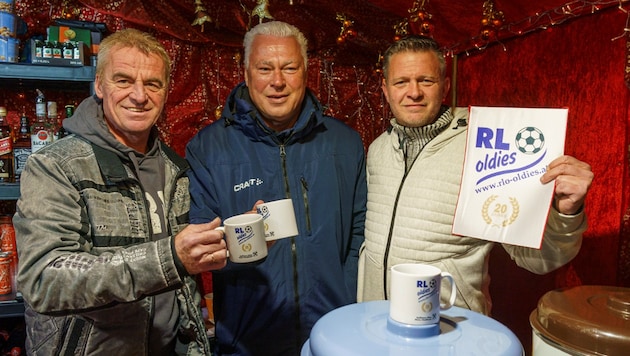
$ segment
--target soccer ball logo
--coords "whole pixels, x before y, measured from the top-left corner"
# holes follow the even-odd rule
[[[535,154],[542,150],[544,143],[544,136],[542,132],[537,128],[533,127],[525,127],[520,130],[516,135],[515,142],[519,150],[520,151],[526,154]]]
[[[432,290],[433,289],[436,287],[436,283],[437,283],[435,279],[431,279],[431,281],[429,282],[429,286]]]

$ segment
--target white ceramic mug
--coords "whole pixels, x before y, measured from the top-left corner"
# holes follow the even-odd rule
[[[266,258],[268,253],[264,230],[264,225],[262,217],[257,214],[240,214],[224,220],[223,226],[216,228],[224,232],[230,261],[236,263],[247,263],[256,262]]]
[[[456,297],[456,286],[451,274],[433,266],[422,264],[406,263],[396,265],[391,268],[390,309],[390,317],[397,322],[415,325],[426,325],[440,323],[440,310],[447,310],[454,304]],[[449,279],[451,288],[448,304],[440,304],[440,291],[442,279]]]
[[[288,237],[297,236],[298,232],[295,214],[292,201],[291,199],[282,199],[261,204],[257,206],[257,212],[263,217],[265,229],[266,240],[270,241]]]

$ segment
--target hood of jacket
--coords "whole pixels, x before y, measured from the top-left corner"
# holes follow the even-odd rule
[[[324,111],[322,106],[313,93],[307,88],[298,119],[293,127],[281,132],[276,132],[265,123],[260,113],[253,104],[249,94],[248,88],[244,81],[235,87],[228,97],[222,115],[225,120],[225,125],[234,125],[240,129],[249,139],[256,141],[263,141],[270,140],[277,144],[286,144],[298,141],[302,138],[311,133],[313,129],[323,124]]]

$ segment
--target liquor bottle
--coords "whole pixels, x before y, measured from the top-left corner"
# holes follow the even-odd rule
[[[27,159],[30,155],[32,151],[31,148],[31,141],[30,128],[29,121],[24,112],[20,119],[20,126],[13,149],[14,153],[14,171],[15,181],[19,182],[21,174],[24,168]]]
[[[36,58],[43,58],[43,51],[44,43],[43,41],[39,39],[35,39],[34,41],[35,45],[35,54]]]
[[[45,146],[53,142],[53,137],[51,128],[47,121],[46,101],[43,93],[38,88],[36,90],[38,94],[36,100],[36,119],[31,128],[31,145],[32,153],[34,153]]]
[[[47,122],[51,130],[53,138],[52,139],[53,142],[57,140],[58,138],[58,126],[57,128],[58,120],[57,103],[54,101],[48,101],[47,104]]]
[[[58,138],[62,138],[68,135],[67,131],[64,129],[63,125],[63,121],[61,118],[58,125]],[[65,106],[65,119],[69,118],[73,115],[75,108],[74,104],[69,104]]]
[[[0,182],[13,182],[13,139],[11,127],[6,121],[7,111],[5,107],[0,107]]]
[[[73,59],[77,60],[81,59],[81,55],[80,42],[74,42],[73,57]]]
[[[53,58],[61,59],[62,57],[63,46],[60,42],[56,41],[53,41],[53,45],[52,50]]]
[[[45,97],[42,91],[38,89],[36,89],[37,96],[36,97],[35,111],[37,116],[46,116],[47,112],[46,101]]]
[[[45,40],[43,43],[42,52],[42,57],[45,58],[53,58],[53,44],[49,40]]]
[[[74,55],[74,46],[70,40],[68,39],[66,39],[63,45],[62,57],[65,59],[73,59]]]

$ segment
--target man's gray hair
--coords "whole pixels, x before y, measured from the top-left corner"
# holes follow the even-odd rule
[[[297,27],[281,21],[273,21],[269,22],[265,22],[257,25],[248,31],[245,35],[243,43],[244,51],[244,66],[247,68],[249,64],[249,58],[251,54],[251,49],[254,38],[258,35],[266,35],[276,37],[294,37],[299,44],[304,63],[305,69],[306,69],[308,60],[307,55],[307,49],[308,43],[306,38],[303,34]]]

